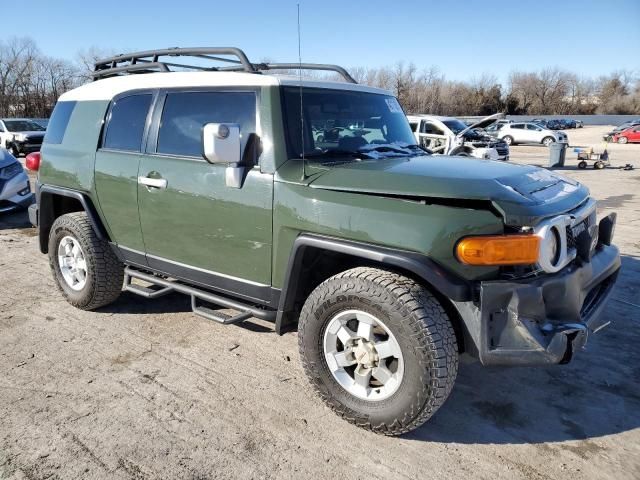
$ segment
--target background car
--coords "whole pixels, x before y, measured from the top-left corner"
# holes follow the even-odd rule
[[[4,148],[0,148],[0,213],[3,213],[27,207],[33,202],[33,196],[31,192],[29,180],[27,175],[19,161]]]
[[[562,119],[558,121],[562,126],[562,128],[569,129],[574,129],[576,128],[576,124],[575,120],[569,119]]]
[[[546,120],[545,127],[550,130],[561,130],[563,127],[563,125],[559,120],[554,119],[548,120]]]
[[[507,144],[486,133],[484,129],[500,121],[502,114],[495,114],[469,125],[456,118],[426,115],[408,115],[407,117],[417,142],[425,148],[436,154],[467,156],[484,159],[508,161],[509,157],[509,150]]]
[[[13,156],[17,157],[21,154],[26,154],[40,150],[42,144],[46,129],[37,123],[29,119],[19,118],[5,118],[0,120],[0,147],[4,147],[11,152]]]
[[[622,144],[631,143],[640,143],[640,125],[637,125],[626,129],[621,132],[615,134],[612,139],[614,142]]]
[[[497,133],[497,138],[504,140],[507,144],[512,145],[520,143],[540,143],[546,146],[556,142],[561,143],[568,143],[568,138],[565,132],[558,131],[554,131],[544,128],[540,125],[532,122],[517,122],[503,125]]]

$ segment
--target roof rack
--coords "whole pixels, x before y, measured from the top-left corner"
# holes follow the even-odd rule
[[[93,75],[94,80],[125,74],[137,74],[157,72],[170,72],[174,68],[201,71],[241,71],[258,74],[267,70],[312,70],[333,71],[339,74],[349,83],[357,83],[345,69],[337,65],[325,64],[295,63],[251,63],[246,55],[241,49],[233,47],[219,47],[179,48],[172,48],[139,52],[119,55],[99,60],[95,64]],[[190,57],[220,63],[208,66],[186,64],[163,60],[159,57]]]

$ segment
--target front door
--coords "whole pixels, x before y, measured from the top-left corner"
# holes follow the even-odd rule
[[[140,165],[138,190],[140,219],[149,266],[172,275],[224,291],[240,293],[251,299],[263,300],[270,295],[271,270],[273,175],[261,173],[259,166],[254,164],[246,144],[257,135],[256,91],[175,91],[161,92],[154,116],[152,133],[147,144],[147,152]],[[202,158],[202,126],[211,123],[235,123],[240,125],[243,152],[247,153],[243,158],[247,173],[241,188],[227,187],[225,179],[226,165],[211,164]]]

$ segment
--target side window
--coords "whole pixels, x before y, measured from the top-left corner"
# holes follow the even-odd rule
[[[71,115],[76,105],[75,101],[63,102],[65,101],[57,103],[52,113],[43,142],[50,144],[61,144],[63,141],[64,135],[70,120]]]
[[[533,130],[537,131],[542,130],[537,125],[531,124],[527,124],[527,129],[529,130]]]
[[[511,124],[511,128],[514,129],[524,129],[524,124]]]
[[[141,94],[124,97],[117,100],[112,105],[108,120],[102,148],[137,152],[141,152],[142,139],[146,122],[147,116],[152,99],[152,94]]]
[[[179,93],[168,93],[165,101],[158,136],[157,153],[194,157],[202,157],[202,127],[208,123],[236,123],[240,125],[241,145],[243,153],[249,137],[256,131],[256,97],[254,92],[181,92]]]

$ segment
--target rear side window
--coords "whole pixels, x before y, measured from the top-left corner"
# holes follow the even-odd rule
[[[147,117],[152,98],[152,94],[141,94],[124,97],[117,100],[113,103],[110,111],[103,144],[103,148],[137,152],[141,152],[142,140]]]
[[[63,101],[57,103],[53,111],[47,127],[45,136],[43,142],[50,144],[61,144],[62,142],[72,114],[77,102],[73,101]]]
[[[511,124],[511,128],[514,129],[524,129],[524,124]]]
[[[167,93],[158,134],[157,153],[194,157],[202,157],[202,127],[208,123],[239,123],[243,151],[249,137],[256,130],[256,97],[254,92],[179,92],[181,93]]]

